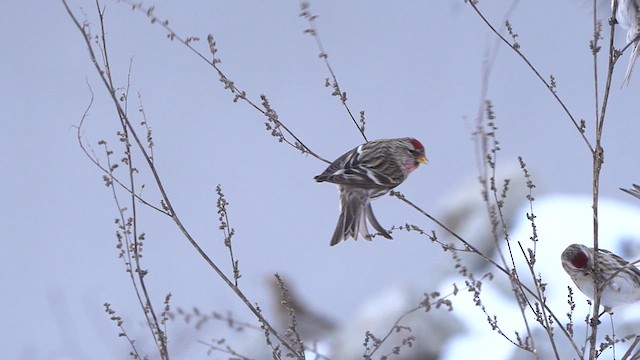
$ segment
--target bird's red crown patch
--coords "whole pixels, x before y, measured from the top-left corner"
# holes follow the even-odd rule
[[[412,145],[413,145],[416,150],[424,150],[424,148],[422,144],[417,139],[411,138],[410,141]]]

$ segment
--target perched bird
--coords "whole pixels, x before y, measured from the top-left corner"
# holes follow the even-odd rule
[[[612,308],[640,301],[640,270],[622,258],[604,249],[598,249],[597,264],[594,264],[594,249],[580,244],[572,244],[565,249],[561,256],[562,265],[564,269],[576,285],[584,294],[593,299],[595,295],[594,274],[596,279],[595,283],[601,288],[601,304],[606,312],[612,313]]]
[[[416,138],[403,138],[375,140],[358,146],[338,158],[321,174],[313,178],[318,182],[330,182],[338,185],[341,211],[337,225],[330,244],[332,246],[350,237],[357,239],[358,234],[362,235],[366,240],[372,240],[367,228],[367,220],[384,238],[391,239],[391,237],[375,218],[370,204],[370,200],[380,197],[403,182],[413,170],[421,164],[427,164],[424,147]]]
[[[640,23],[638,17],[640,14],[640,0],[617,0],[618,5],[616,13],[614,15],[618,24],[627,30],[627,44],[634,42],[630,47],[631,53],[629,62],[623,84],[629,84],[632,71],[635,63],[640,53],[640,48],[639,43],[636,39],[640,33]],[[612,0],[612,8],[613,6],[614,0]]]
[[[640,199],[640,185],[634,184],[633,183],[633,188],[629,189],[628,189],[621,188],[619,189],[635,197]]]

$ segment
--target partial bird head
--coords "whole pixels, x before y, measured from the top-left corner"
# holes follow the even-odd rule
[[[566,248],[561,255],[562,265],[565,270],[579,289],[592,300],[599,291],[601,295],[601,304],[606,312],[612,313],[612,309],[617,306],[630,304],[640,301],[640,270],[619,256],[604,249],[598,249],[597,263],[594,259],[594,250],[583,245],[573,244]]]
[[[592,250],[584,245],[578,244],[572,244],[565,249],[561,255],[562,265],[565,270],[570,276],[577,273],[590,273],[593,266]]]
[[[427,164],[428,160],[425,154],[425,149],[421,142],[414,138],[399,138],[399,144],[396,151],[399,151],[398,157],[404,166],[404,168],[408,173],[414,170],[421,164]]]

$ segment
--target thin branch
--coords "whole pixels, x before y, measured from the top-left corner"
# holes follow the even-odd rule
[[[562,100],[557,94],[554,86],[545,80],[536,68],[520,50],[518,45],[510,42],[495,28],[478,8],[476,2],[477,1],[466,1],[474,10],[486,25],[508,46],[519,56],[536,76],[545,86],[563,109],[575,127],[579,132],[585,143],[592,153],[593,151],[593,147],[587,138],[580,124],[575,119],[571,112]]]
[[[462,251],[469,251],[476,254],[489,263],[501,272],[508,276],[511,276],[510,272],[494,260],[490,258],[459,235],[435,218],[408,199],[400,192],[393,190],[388,193],[394,197],[407,204],[424,216],[435,223],[441,228],[458,240],[463,243],[466,248],[467,249]],[[541,304],[543,306],[549,311],[550,315],[564,334],[569,338],[569,334],[552,310],[548,308],[548,305],[540,299],[537,299]],[[530,294],[535,298],[537,298],[536,293],[524,284],[521,285],[524,291]],[[579,352],[576,344],[572,342],[572,345],[578,354]],[[444,247],[448,247],[448,244],[439,243]]]
[[[171,202],[158,171],[148,153],[143,143],[128,118],[115,93],[115,89],[110,81],[107,71],[101,67],[97,60],[91,44],[91,37],[86,33],[84,28],[79,22],[68,6],[65,0],[61,0],[67,12],[79,31],[81,32],[87,46],[90,58],[110,96],[124,127],[128,130],[128,136],[132,136],[137,147],[146,162],[149,169],[161,194],[163,204],[166,210],[178,228],[189,242],[207,263],[227,285],[241,300],[269,331],[272,334],[276,337],[281,344],[299,358],[304,358],[304,354],[299,354],[268,322],[260,312],[257,307],[252,304],[243,293],[221,270],[202,249],[183,224]],[[164,26],[168,28],[168,25],[164,24]],[[185,42],[186,46],[190,46]]]
[[[360,125],[355,118],[350,108],[347,103],[347,93],[341,90],[340,86],[334,71],[328,59],[328,55],[321,41],[315,22],[317,15],[313,15],[309,10],[310,6],[308,2],[304,1],[300,1],[300,16],[305,18],[308,22],[309,28],[303,31],[313,37],[316,43],[319,53],[318,57],[322,60],[330,74],[332,80],[330,84],[327,78],[325,86],[334,88],[332,95],[339,97],[342,104],[356,127],[365,141],[365,142],[369,142],[365,134],[365,127],[364,112],[361,112]]]
[[[184,38],[177,34],[169,25],[168,20],[162,20],[155,15],[153,7],[146,8],[142,6],[142,3],[125,0],[120,0],[124,3],[130,5],[133,9],[145,14],[151,20],[152,24],[156,24],[162,27],[167,34],[168,39],[177,41],[185,46],[199,58],[210,66],[215,70],[224,86],[227,89],[234,95],[234,102],[241,100],[245,102],[268,118],[268,121],[274,124],[276,129],[282,129],[294,140],[289,140],[281,133],[276,130],[278,141],[286,143],[289,145],[326,163],[331,163],[314,152],[280,120],[272,109],[265,102],[266,97],[261,95],[262,108],[253,101],[248,98],[246,92],[238,88],[233,81],[228,78],[218,65],[221,61],[216,56],[217,51],[216,44],[212,35],[207,36],[209,49],[213,56],[211,60],[206,57],[191,45],[200,39],[196,37],[190,37]]]

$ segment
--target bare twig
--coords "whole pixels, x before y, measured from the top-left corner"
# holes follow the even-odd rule
[[[283,142],[291,146],[305,154],[308,154],[326,163],[331,163],[314,152],[278,118],[277,114],[270,106],[265,95],[260,95],[262,107],[248,97],[246,92],[237,87],[234,82],[229,79],[221,69],[219,65],[221,61],[217,56],[217,50],[215,41],[213,35],[208,35],[207,40],[212,57],[211,61],[191,44],[200,40],[196,37],[190,37],[184,38],[174,31],[169,25],[168,20],[162,20],[155,15],[153,7],[146,8],[139,2],[135,2],[127,0],[121,0],[122,2],[131,6],[133,10],[139,11],[144,14],[150,19],[152,23],[161,26],[167,34],[167,38],[173,41],[177,41],[186,47],[199,58],[213,68],[218,75],[220,82],[223,83],[225,89],[229,90],[234,96],[234,102],[242,100],[267,118],[266,127],[279,142]]]
[[[510,278],[511,272],[491,258],[484,254],[477,248],[471,244],[444,224],[425,211],[408,199],[400,192],[393,190],[388,193],[409,205],[421,214],[438,225],[438,226],[464,244],[465,249],[460,249],[456,251],[468,251],[476,254],[489,263],[498,270]],[[532,290],[522,283],[522,288],[524,292],[529,294],[535,298],[544,307],[549,311],[549,315],[554,321],[563,333],[569,338],[569,334],[566,329],[561,323],[557,317],[544,301],[538,298],[536,292]],[[445,244],[437,240],[438,243],[445,248],[451,248],[450,244]],[[572,345],[579,355],[580,352],[576,344],[572,342]]]
[[[544,78],[533,64],[529,60],[520,49],[520,45],[514,41],[513,43],[506,39],[491,23],[484,15],[477,6],[476,1],[466,1],[474,10],[486,25],[509,47],[522,59],[529,68],[550,92],[550,93],[556,100],[565,112],[575,127],[579,132],[585,143],[592,153],[593,151],[593,147],[584,133],[583,128],[576,120],[573,115],[564,102],[557,94],[554,87]],[[517,34],[513,37],[517,36]]]
[[[340,86],[334,71],[328,59],[328,55],[321,41],[315,22],[318,16],[311,13],[309,3],[305,1],[300,1],[300,16],[307,20],[309,27],[303,31],[314,38],[319,51],[318,57],[322,60],[331,76],[331,81],[327,78],[325,82],[325,87],[330,87],[334,90],[332,95],[338,97],[356,127],[365,141],[365,142],[369,142],[365,134],[365,122],[364,111],[360,111],[360,124],[355,118],[350,108],[347,103],[347,93],[341,90]]]
[[[401,322],[409,315],[419,310],[422,310],[426,312],[430,311],[434,307],[438,309],[442,307],[446,308],[449,312],[453,310],[452,303],[448,298],[455,294],[452,292],[443,296],[438,292],[434,292],[430,294],[425,294],[425,297],[419,305],[403,313],[394,323],[385,335],[380,339],[374,342],[372,347],[368,347],[363,355],[363,359],[372,359],[374,355],[389,338],[393,334],[404,330],[410,332],[412,332],[410,328],[401,325]],[[407,337],[412,341],[416,339],[413,337]],[[399,346],[393,349],[399,352]]]
[[[189,242],[206,262],[238,297],[254,314],[269,333],[274,335],[282,345],[298,358],[304,358],[304,354],[300,354],[273,328],[260,312],[259,308],[249,301],[242,291],[232,282],[202,249],[183,224],[174,207],[160,177],[159,172],[152,160],[144,143],[138,135],[116,95],[116,90],[111,79],[107,52],[103,16],[103,12],[99,10],[102,30],[102,42],[104,69],[100,64],[95,54],[91,41],[92,37],[78,20],[68,6],[65,0],[61,0],[68,14],[82,35],[87,46],[90,58],[95,68],[111,97],[112,102],[115,107],[122,125],[124,135],[128,141],[131,137],[145,161],[149,170],[152,174],[157,187],[160,192],[164,209]],[[163,27],[168,28],[168,23],[164,22]],[[155,320],[155,313],[151,313]],[[188,42],[183,42],[189,47]]]

